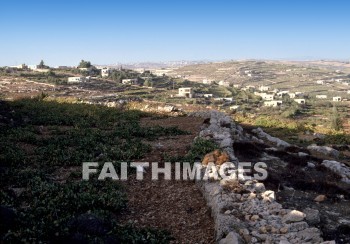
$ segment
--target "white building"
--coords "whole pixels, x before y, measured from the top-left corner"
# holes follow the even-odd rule
[[[101,76],[104,77],[108,77],[110,75],[111,69],[107,67],[105,67],[101,69]]]
[[[274,100],[274,94],[263,93],[255,92],[253,93],[257,96],[260,96],[263,100],[270,101]]]
[[[210,85],[214,82],[212,80],[204,79],[203,80],[203,84],[207,84]]]
[[[327,99],[327,95],[316,95],[316,98],[319,99]]]
[[[281,91],[276,94],[278,97],[282,97],[287,94],[289,94],[289,91]]]
[[[27,69],[29,67],[25,64],[19,64],[21,65],[11,66],[9,67],[11,68],[23,69]]]
[[[138,79],[134,78],[136,79],[122,79],[122,84],[126,84],[133,85],[138,83]]]
[[[54,68],[59,69],[68,69],[71,67],[67,66],[57,66]]]
[[[203,97],[208,98],[212,98],[213,96],[213,94],[204,94]]]
[[[261,97],[262,97],[263,100],[270,101],[274,100],[274,94],[269,94],[263,93]]]
[[[86,78],[85,80],[85,77],[69,77],[68,79],[68,83],[78,83],[85,82]]]
[[[325,84],[325,81],[323,80],[317,80],[316,83],[321,85]]]
[[[220,80],[218,84],[221,86],[229,87],[230,85],[231,84],[227,81],[221,80],[221,82]]]
[[[276,107],[282,105],[283,102],[280,100],[273,100],[271,101],[266,101],[264,102],[264,106],[269,107]]]
[[[31,70],[37,70],[38,69],[38,65],[28,65],[28,68]]]
[[[306,100],[304,99],[294,99],[294,103],[295,102],[299,104],[305,104],[306,102]]]
[[[259,90],[262,91],[269,91],[270,89],[271,88],[267,86],[263,86],[263,85],[259,87]]]
[[[92,69],[92,67],[88,67],[90,68],[77,68],[82,71],[86,71],[90,72]]]
[[[333,99],[331,99],[335,102],[338,102],[342,100],[342,98],[340,97],[333,97]]]
[[[240,90],[247,91],[255,91],[255,86],[249,85],[247,86],[246,86]]]
[[[178,92],[178,96],[183,97],[192,98],[193,96],[193,92],[192,88],[188,87],[183,87],[185,88],[179,88]]]
[[[232,110],[236,110],[241,106],[237,105],[232,105],[234,106],[230,106],[229,109]]]
[[[297,96],[296,95],[295,93],[288,93],[289,97],[293,99]]]

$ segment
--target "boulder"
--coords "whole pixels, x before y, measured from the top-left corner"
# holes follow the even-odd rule
[[[271,202],[275,201],[275,192],[270,190],[263,192],[261,195],[263,199],[264,202]]]
[[[256,134],[258,137],[259,138],[267,141],[277,146],[277,147],[284,148],[292,146],[289,143],[282,140],[276,137],[274,137],[266,133],[259,127],[260,128],[254,129],[251,131]]]
[[[319,229],[315,228],[308,228],[298,232],[298,236],[301,240],[302,238],[303,243],[308,242],[315,243],[319,243],[323,242],[323,239],[321,237],[321,232]]]
[[[283,217],[282,221],[286,223],[290,223],[295,222],[303,221],[306,215],[304,213],[297,210],[293,210],[284,216]]]
[[[341,177],[343,182],[349,184],[350,184],[350,168],[344,164],[336,161],[326,160],[324,160],[321,165],[322,165],[327,168],[334,173],[340,176]]]
[[[314,201],[317,202],[322,202],[326,200],[328,198],[324,195],[317,195],[319,196],[315,197]]]
[[[333,157],[334,158],[338,158],[340,153],[336,150],[330,147],[326,146],[318,146],[314,144],[307,147],[307,149],[313,154],[321,154],[325,156]]]
[[[305,208],[307,209],[303,209],[305,210],[303,211],[306,215],[305,219],[307,223],[311,225],[315,225],[320,223],[320,214],[318,210],[310,208]]]
[[[220,240],[219,244],[240,244],[244,243],[240,236],[236,233],[232,231],[225,237],[226,238]]]

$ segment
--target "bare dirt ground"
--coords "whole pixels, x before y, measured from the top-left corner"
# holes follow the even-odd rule
[[[137,180],[135,175],[129,177],[128,181],[124,182],[127,192],[129,201],[127,210],[121,214],[121,223],[132,223],[138,227],[150,227],[168,230],[175,239],[172,243],[214,243],[215,239],[214,224],[204,199],[194,182],[173,180],[167,181],[162,179],[155,181],[151,181],[151,172],[148,170],[145,174],[145,179],[141,181]],[[143,119],[141,123],[144,126],[177,126],[181,129],[192,133],[189,135],[183,135],[168,137],[162,137],[155,141],[150,142],[153,148],[152,152],[142,159],[137,161],[150,162],[164,162],[163,155],[180,156],[187,153],[194,138],[199,132],[203,120],[196,118],[178,117],[173,118],[151,119],[149,118]]]

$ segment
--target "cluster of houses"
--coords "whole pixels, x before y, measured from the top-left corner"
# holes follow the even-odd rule
[[[333,79],[325,80],[317,80],[315,83],[319,85],[330,85],[330,84],[335,82],[340,83],[343,85],[349,86],[350,85],[350,81],[346,80],[345,80],[342,78],[331,78]]]
[[[219,80],[217,84],[221,86],[228,87],[232,84],[228,81],[224,80]],[[214,83],[214,81],[212,80],[207,79],[203,79],[203,82],[201,83],[208,85],[210,85]]]
[[[256,89],[255,86],[247,86],[241,89],[244,90],[248,90],[252,92],[257,96],[261,97],[264,101],[264,106],[269,107],[277,107],[283,105],[283,96],[287,96],[295,102],[302,105],[306,105],[306,100],[303,92],[292,92],[285,90],[281,91],[277,89],[271,90],[270,86],[261,86]],[[213,98],[213,94],[194,94],[192,87],[184,87],[178,89],[178,94],[175,95],[175,97],[189,98],[198,97],[208,98],[212,98],[216,101],[231,102],[234,100],[231,98]],[[337,96],[332,98],[332,102],[338,102],[342,101],[342,97]],[[327,99],[329,96],[320,94],[321,95],[316,95],[316,99]]]
[[[282,97],[287,96],[292,99],[297,103],[300,104],[306,104],[306,100],[304,94],[301,92],[299,92],[281,91],[277,89],[271,90],[269,86],[262,86],[258,87],[257,91],[254,90],[256,90],[255,86],[249,86],[242,88],[242,90],[254,92],[254,94],[260,97],[264,100],[264,106],[272,107],[276,107],[282,105],[283,103]],[[328,96],[324,94],[317,94],[315,99],[328,99]],[[336,96],[331,98],[333,102],[338,102],[343,101],[342,97],[338,96]],[[350,94],[350,91],[348,91],[348,94]]]
[[[289,98],[293,99],[295,103],[301,104],[305,104],[306,102],[304,95],[302,92],[293,92],[287,91],[285,90],[281,91],[277,89],[271,90],[270,86],[265,86],[261,85],[263,86],[258,87],[258,91],[255,91],[255,87],[253,86],[245,87],[244,91],[245,90],[249,90],[251,91],[253,90],[255,95],[261,97],[264,101],[264,106],[271,107],[275,107],[279,106],[283,104],[283,102],[282,98],[285,96],[289,96]]]
[[[19,65],[13,66],[9,66],[9,68],[21,69],[26,70],[30,70],[38,72],[44,72],[42,73],[48,72],[51,70],[48,68],[42,68],[38,65],[31,65],[21,64]]]

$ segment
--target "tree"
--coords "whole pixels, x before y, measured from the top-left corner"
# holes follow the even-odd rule
[[[332,129],[333,129],[337,131],[341,130],[342,128],[342,122],[340,117],[336,106],[334,104],[332,111],[333,109],[332,120],[332,125],[331,123]]]
[[[147,78],[144,83],[144,86],[151,87],[152,87],[152,80],[148,78]]]
[[[43,69],[48,68],[50,67],[46,66],[43,60],[41,60],[38,66],[39,69]]]
[[[78,68],[90,68],[92,66],[90,61],[81,60],[81,61],[78,66]]]

